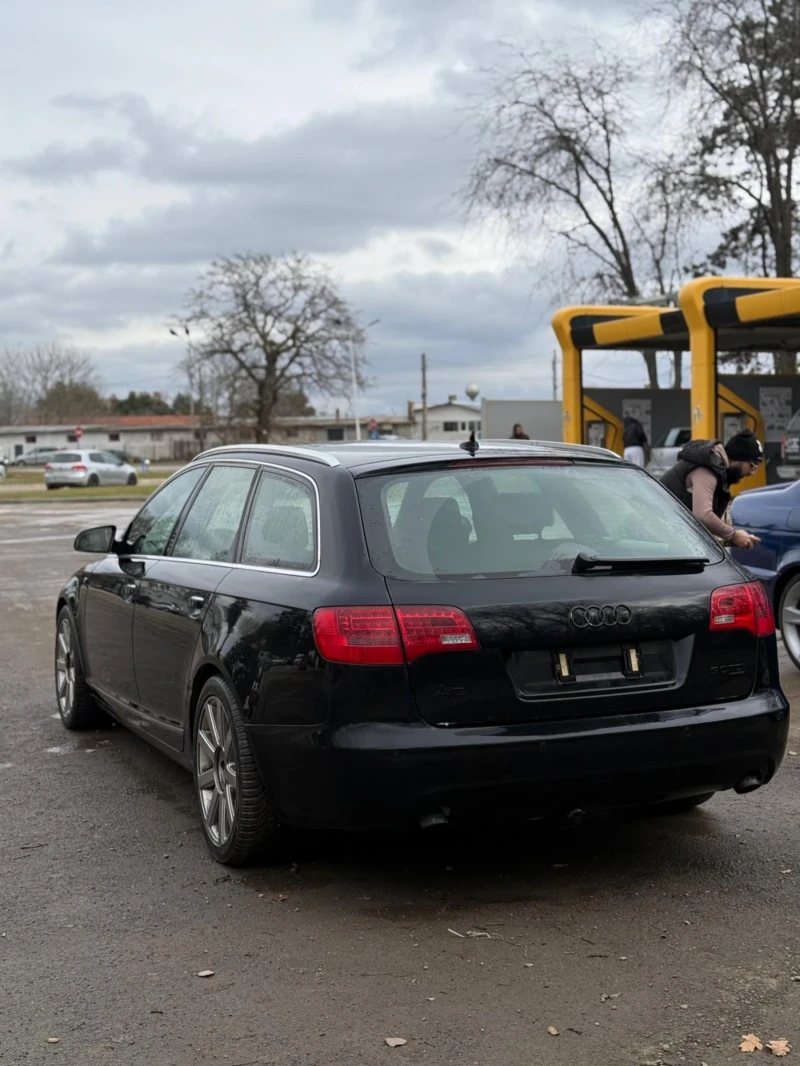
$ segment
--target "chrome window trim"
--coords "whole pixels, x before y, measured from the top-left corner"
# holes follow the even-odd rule
[[[262,460],[238,460],[224,458],[218,465],[232,465],[256,468],[256,478],[260,468],[272,469],[291,476],[303,478],[311,484],[314,493],[315,511],[314,533],[315,537],[315,565],[313,570],[295,570],[286,568],[188,558],[171,555],[146,555],[140,554],[123,557],[131,561],[158,561],[171,560],[202,565],[207,565],[247,571],[308,578],[315,577],[321,569],[321,533],[319,489],[315,480],[305,472]],[[194,464],[189,464],[177,472],[160,487],[158,491],[181,473],[189,468]],[[214,460],[210,461],[202,465],[212,465]]]
[[[214,456],[232,452],[262,451],[266,454],[284,455],[309,459],[333,467],[337,467],[341,465],[338,459],[326,452],[311,448],[283,445],[257,444],[219,446],[202,453],[191,462],[211,460]]]

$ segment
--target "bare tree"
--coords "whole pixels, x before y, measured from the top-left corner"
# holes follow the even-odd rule
[[[671,73],[687,94],[695,134],[689,174],[699,206],[717,216],[724,230],[718,245],[697,270],[719,272],[734,267],[766,276],[795,276],[799,263],[797,195],[800,161],[800,0],[671,0],[660,9],[671,22]],[[796,353],[774,353],[775,371],[795,374],[797,367]]]
[[[102,413],[106,403],[99,394],[97,376],[91,357],[73,348],[54,343],[47,345],[6,349],[0,356],[0,422],[7,424],[20,424],[30,420],[61,422],[81,420]]]
[[[363,349],[364,334],[355,314],[339,293],[324,267],[297,253],[279,257],[249,253],[214,261],[187,298],[187,312],[179,324],[191,329],[190,362],[198,360],[216,382],[226,402],[229,418],[243,417],[252,422],[257,441],[268,441],[274,418],[287,398],[302,392],[339,396],[350,392],[352,354],[359,379],[364,362]]]
[[[674,160],[647,158],[638,147],[641,123],[631,98],[643,91],[641,65],[610,55],[595,41],[590,61],[583,61],[559,47],[538,44],[531,51],[513,50],[510,69],[491,73],[487,94],[477,106],[478,151],[464,195],[469,210],[501,218],[515,233],[555,238],[567,254],[572,278],[585,297],[609,301],[668,295],[675,290],[680,273],[680,244],[684,221],[683,202]],[[658,387],[656,352],[643,352],[651,387]],[[680,356],[675,361],[676,383],[680,383]]]

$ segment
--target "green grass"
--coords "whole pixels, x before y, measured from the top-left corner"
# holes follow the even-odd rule
[[[108,486],[93,488],[64,488],[57,490],[28,490],[17,493],[6,491],[0,492],[0,506],[4,503],[21,503],[46,501],[51,502],[90,502],[97,499],[114,498],[137,500],[146,500],[154,491],[157,486],[149,485],[139,485],[135,486]]]
[[[34,484],[43,482],[44,468],[21,468],[7,467],[5,484],[13,483],[18,484]]]

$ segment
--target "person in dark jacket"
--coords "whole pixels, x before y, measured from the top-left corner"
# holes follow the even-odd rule
[[[650,458],[650,445],[644,428],[639,420],[632,416],[625,416],[623,422],[623,434],[624,456],[625,460],[642,468],[646,466]]]
[[[515,424],[512,430],[511,439],[518,440],[530,440],[529,436],[525,433],[523,427],[519,424]]]
[[[718,440],[693,440],[682,449],[678,456],[678,462],[662,476],[661,483],[695,515],[711,534],[727,544],[742,548],[751,548],[760,542],[758,538],[743,530],[735,530],[723,520],[731,497],[730,487],[754,473],[763,460],[763,447],[751,431],[747,430],[734,435],[724,447]]]

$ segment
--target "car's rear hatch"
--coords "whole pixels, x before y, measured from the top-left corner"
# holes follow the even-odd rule
[[[641,472],[615,465],[533,464],[507,469],[486,464],[363,479],[359,487],[371,559],[384,576],[394,607],[447,606],[461,610],[471,625],[479,647],[453,643],[408,662],[409,679],[421,716],[433,725],[487,726],[554,718],[655,713],[744,698],[752,692],[757,666],[756,634],[726,622],[712,624],[711,605],[714,590],[741,580],[737,571],[668,494]]]
[[[52,475],[69,475],[78,476],[86,471],[86,467],[84,463],[83,457],[80,453],[68,452],[57,452],[48,461],[46,465],[46,472]]]

